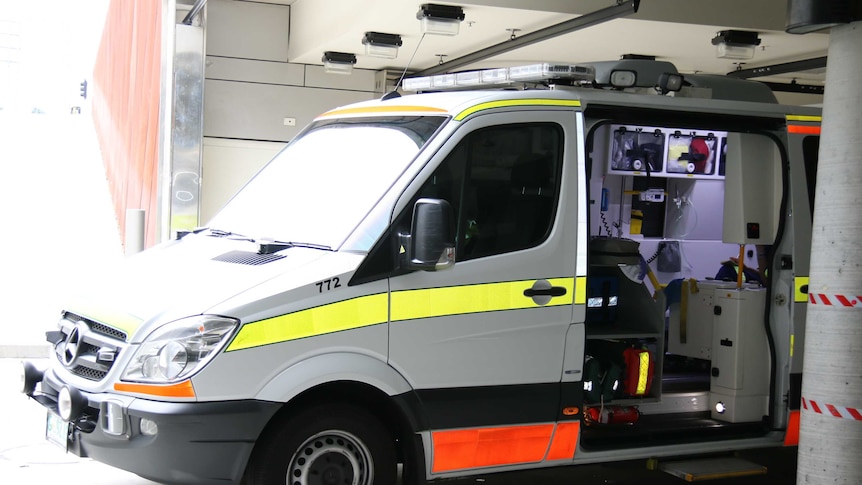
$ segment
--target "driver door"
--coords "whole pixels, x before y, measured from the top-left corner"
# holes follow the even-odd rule
[[[433,272],[417,271],[391,277],[390,364],[404,375],[416,390],[430,428],[433,451],[432,474],[467,468],[541,461],[545,456],[560,410],[560,385],[567,333],[572,321],[575,285],[577,226],[577,178],[575,158],[575,113],[551,109],[544,111],[517,111],[505,114],[482,115],[466,122],[428,171],[432,171],[412,200],[422,197],[445,198],[453,207],[457,221],[456,264],[449,270]],[[478,452],[469,459],[456,450],[465,445],[477,449],[492,435],[501,453]],[[412,201],[395,224],[408,230]]]

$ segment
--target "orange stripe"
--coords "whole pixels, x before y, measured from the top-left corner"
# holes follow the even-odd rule
[[[802,134],[821,135],[821,126],[799,125],[788,125],[787,128],[788,133],[798,134]]]
[[[559,423],[556,428],[546,460],[552,460],[573,459],[576,449],[579,434],[580,422],[575,421],[571,422]]]
[[[384,113],[422,112],[439,113],[447,113],[448,111],[443,109],[424,106],[373,106],[369,107],[363,107],[338,109],[327,112],[319,116],[320,117],[353,114]]]
[[[432,438],[434,455],[432,469],[434,473],[474,468],[536,462],[541,461],[545,455],[554,429],[554,424],[537,425],[440,431],[432,432]]]
[[[114,383],[114,390],[121,392],[125,392],[167,397],[195,398],[195,393],[190,380],[184,381],[170,385],[160,385],[133,383]]]
[[[799,409],[794,411],[790,411],[788,424],[785,436],[784,446],[798,446],[799,441],[800,423],[800,413]]]

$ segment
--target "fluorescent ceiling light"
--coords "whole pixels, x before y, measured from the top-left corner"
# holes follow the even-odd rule
[[[745,60],[750,59],[754,56],[755,47],[761,43],[757,32],[753,32],[732,30],[719,31],[711,41],[716,47],[716,54],[717,58],[737,59]]]
[[[464,20],[465,16],[462,8],[458,6],[443,5],[435,4],[422,4],[416,15],[417,19],[420,20],[421,32],[430,34],[447,35],[453,36],[459,33],[460,22]]]
[[[393,59],[397,57],[398,49],[402,44],[402,40],[400,35],[375,32],[365,32],[362,42],[365,46],[366,55],[377,57]]]
[[[351,74],[353,66],[356,62],[356,57],[353,53],[348,53],[329,51],[325,51],[322,60],[325,72],[336,74]]]

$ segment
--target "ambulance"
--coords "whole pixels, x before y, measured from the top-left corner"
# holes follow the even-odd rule
[[[819,109],[780,105],[765,85],[721,76],[683,75],[665,61],[623,60],[585,65],[538,64],[406,79],[402,88],[416,92],[337,108],[319,116],[238,192],[210,222],[132,257],[108,274],[78,275],[80,294],[71,295],[55,329],[46,333],[52,348],[49,366],[23,362],[22,391],[47,409],[46,438],[64,449],[163,483],[409,484],[507,471],[626,460],[715,454],[797,444],[814,179],[821,120]],[[715,279],[726,263],[754,269],[755,278]]]

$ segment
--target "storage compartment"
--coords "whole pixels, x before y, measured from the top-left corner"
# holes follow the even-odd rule
[[[680,296],[679,303],[670,304],[669,311],[667,349],[669,353],[681,356],[699,359],[710,360],[712,347],[715,294],[715,289],[731,289],[735,288],[735,283],[711,280],[684,280],[680,286]]]
[[[760,421],[767,412],[769,393],[770,359],[763,319],[766,289],[716,289],[714,298],[716,307],[712,340],[712,362],[710,399],[711,415],[713,419],[735,423]]]
[[[638,241],[618,238],[594,238],[590,244],[590,263],[588,279],[586,323],[585,404],[633,404],[659,401],[661,386],[654,384],[661,381],[661,361],[664,351],[664,294],[654,296],[643,281],[644,275]]]
[[[640,176],[703,178],[720,179],[724,177],[723,166],[719,169],[719,165],[724,159],[723,154],[726,149],[726,132],[669,128],[650,126],[626,125],[612,125],[610,131],[610,140],[608,150],[607,173]]]
[[[665,134],[658,128],[615,126],[612,132],[610,170],[614,171],[653,174],[663,172],[665,146]]]

